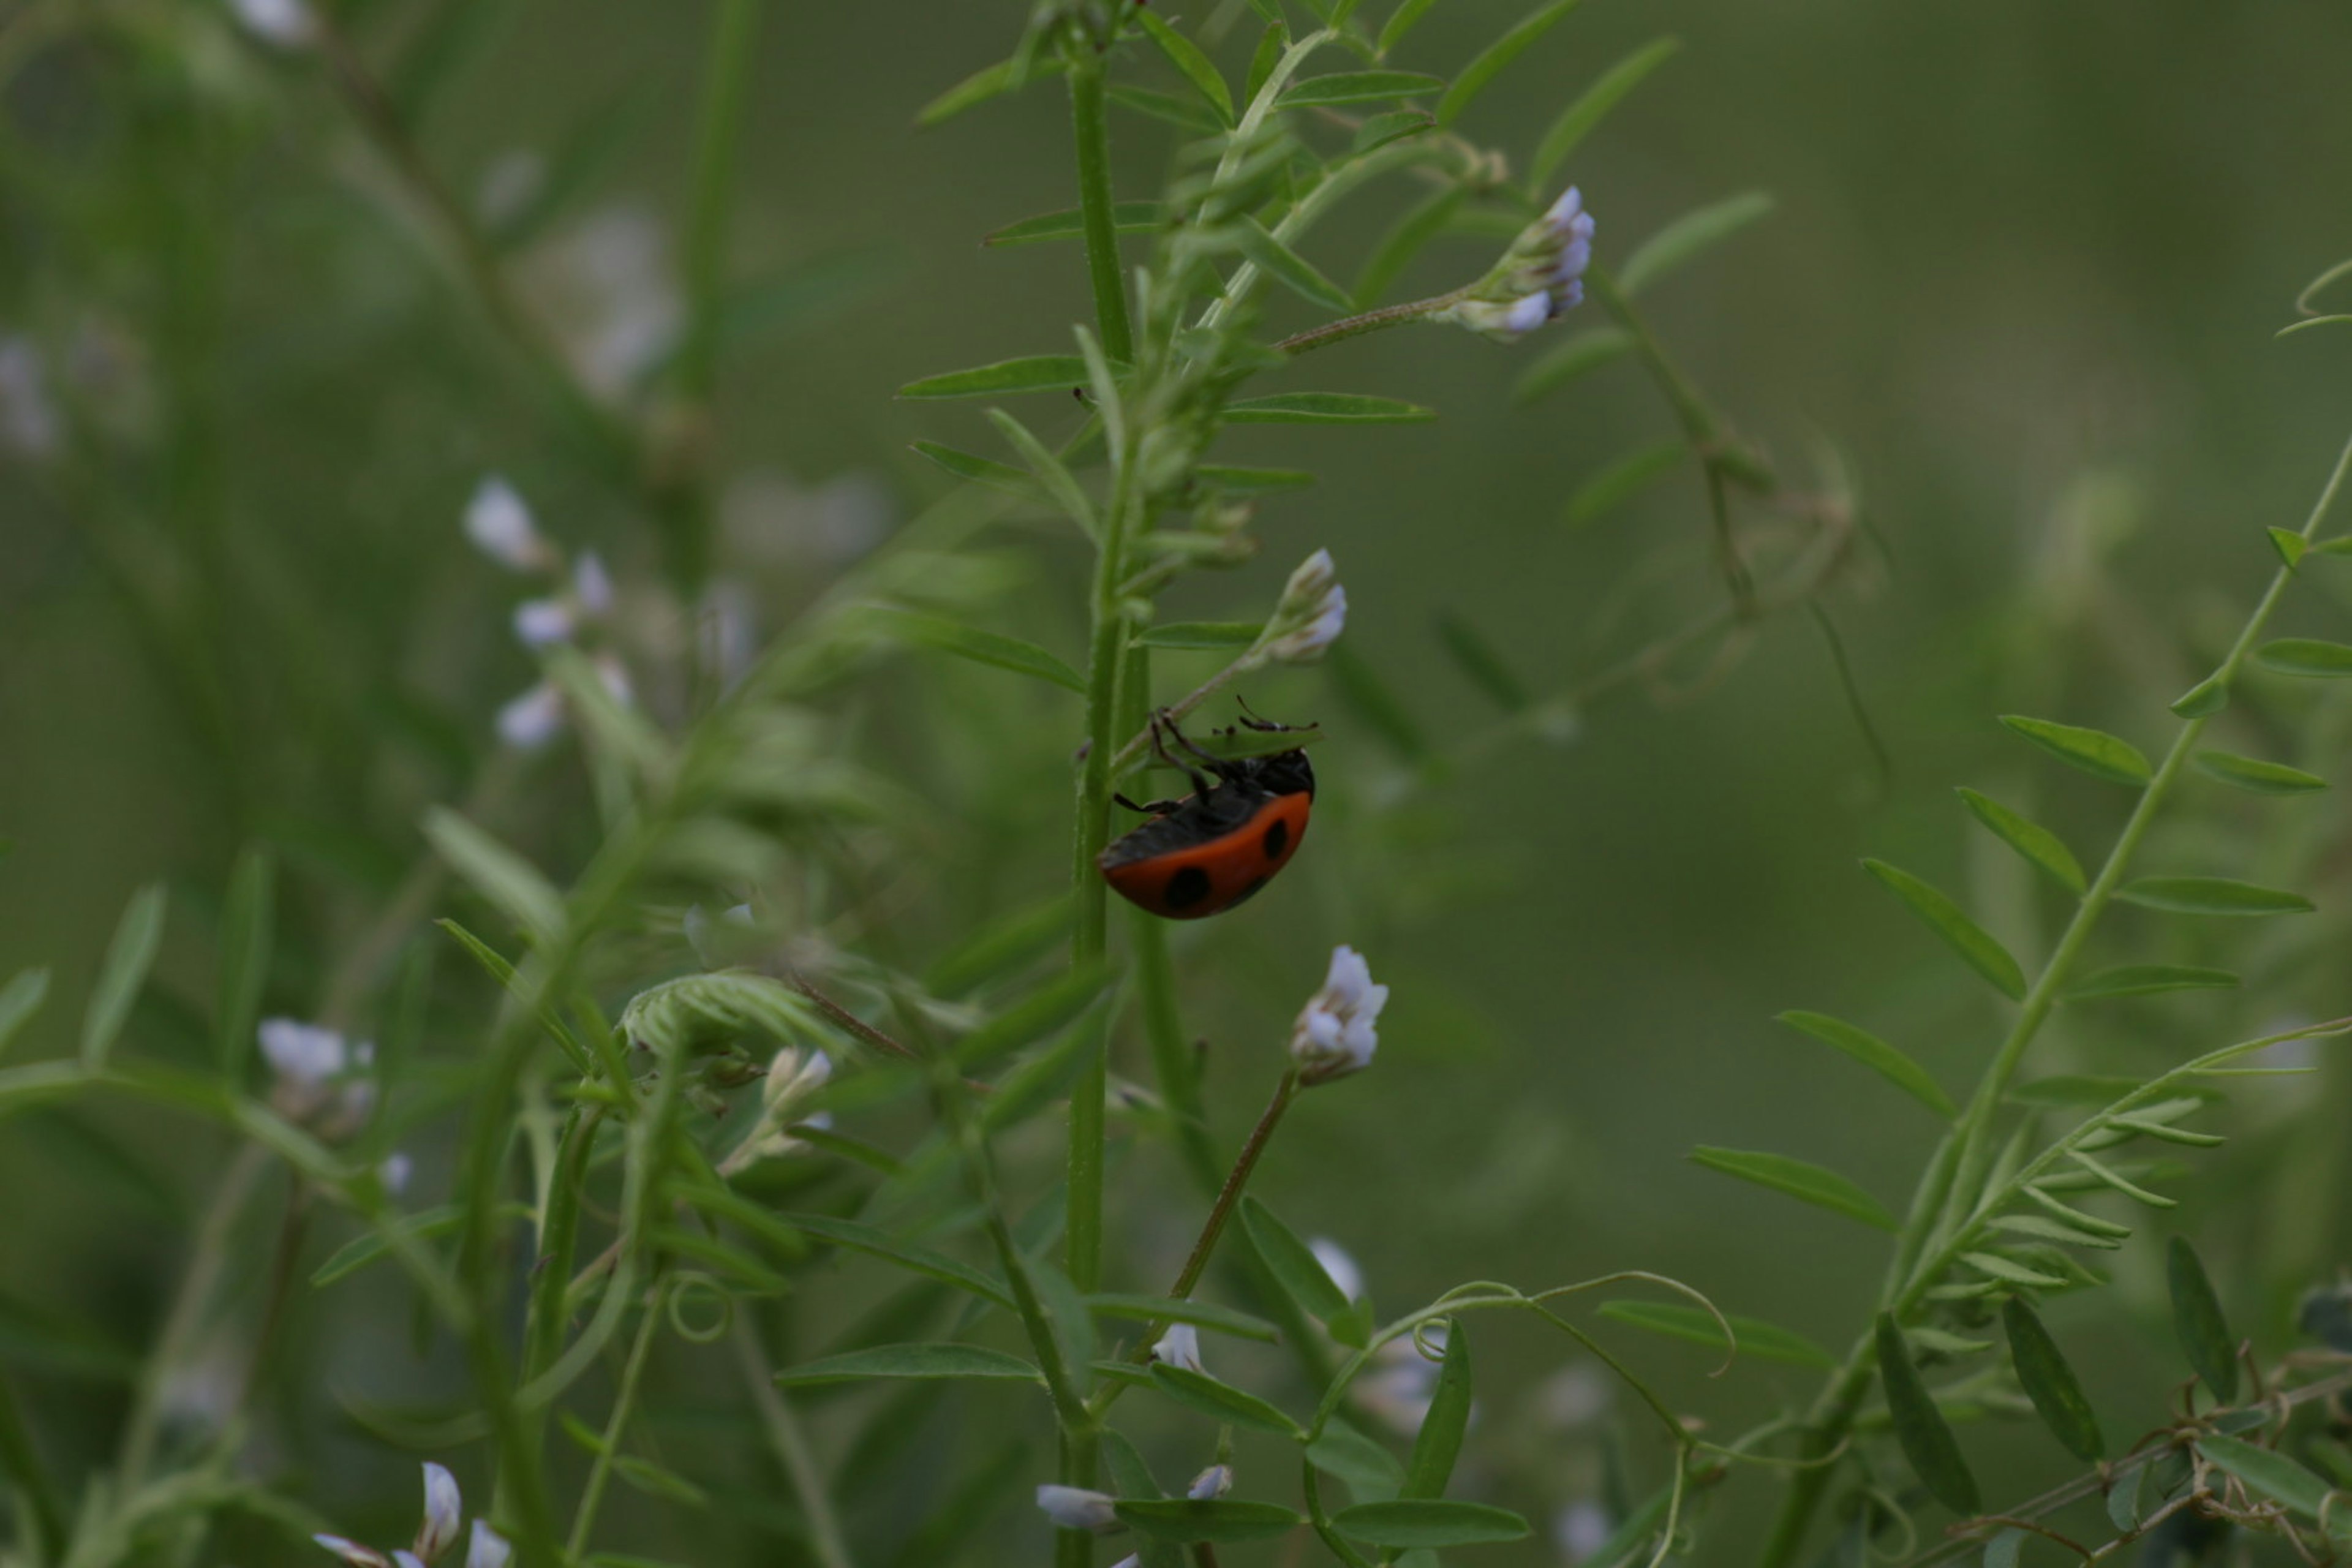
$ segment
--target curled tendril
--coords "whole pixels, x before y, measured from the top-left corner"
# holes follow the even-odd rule
[[[2326,269],[2299,293],[2294,302],[2294,308],[2301,319],[2280,330],[2274,336],[2284,337],[2315,327],[2334,323],[2352,322],[2352,313],[2320,313],[2311,303],[2313,297],[2340,279],[2352,274],[2352,259],[2347,259]]]
[[[682,1339],[696,1344],[713,1342],[727,1334],[733,1322],[735,1308],[733,1297],[715,1278],[706,1272],[690,1270],[676,1272],[665,1303],[665,1311],[671,1329]],[[716,1315],[709,1325],[691,1323],[682,1310],[690,1295],[706,1293],[716,1305]]]

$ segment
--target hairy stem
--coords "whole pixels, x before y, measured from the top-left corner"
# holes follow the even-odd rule
[[[1339,341],[1427,319],[1462,300],[1467,289],[1458,289],[1444,294],[1364,311],[1295,333],[1274,343],[1276,352],[1295,356]]]
[[[1105,353],[1115,362],[1133,363],[1134,346],[1117,241],[1109,165],[1106,64],[1100,54],[1080,46],[1067,73],[1087,262],[1099,333]]]

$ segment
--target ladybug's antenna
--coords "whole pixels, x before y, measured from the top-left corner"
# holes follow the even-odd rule
[[[1297,725],[1265,719],[1258,715],[1243,698],[1237,694],[1235,700],[1242,711],[1241,724],[1247,728],[1261,732],[1286,732],[1310,731],[1319,729],[1319,724]]]

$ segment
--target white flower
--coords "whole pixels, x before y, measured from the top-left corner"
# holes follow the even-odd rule
[[[1152,1347],[1151,1355],[1158,1362],[1195,1373],[1203,1372],[1196,1328],[1191,1324],[1174,1323]]]
[[[352,1568],[392,1568],[391,1560],[383,1553],[342,1537],[325,1533],[319,1533],[312,1536],[314,1542],[335,1554]]]
[[[513,615],[513,628],[518,640],[526,647],[536,649],[570,640],[575,629],[573,615],[569,605],[560,600],[542,598],[523,601],[516,605]]]
[[[1102,1492],[1046,1483],[1036,1488],[1035,1503],[1058,1528],[1103,1534],[1113,1533],[1123,1527],[1115,1513],[1116,1499]]]
[[[1231,1466],[1219,1464],[1208,1468],[1199,1473],[1188,1486],[1186,1497],[1196,1501],[1223,1497],[1232,1488],[1234,1477]]]
[[[262,1020],[257,1031],[260,1049],[279,1081],[302,1089],[316,1089],[344,1073],[352,1063],[352,1054],[343,1037],[339,1031],[289,1018],[277,1017]]]
[[[524,279],[530,300],[584,381],[601,395],[616,402],[638,389],[646,375],[670,352],[685,321],[685,307],[669,251],[668,229],[654,212],[639,205],[620,205],[591,214],[551,244],[538,248],[524,263]]]
[[[634,703],[634,687],[626,669],[616,656],[608,652],[601,652],[594,657],[593,664],[600,681],[616,702],[627,707]]]
[[[1571,185],[1544,214],[1520,233],[1494,269],[1452,305],[1432,318],[1454,322],[1501,342],[1514,342],[1580,304],[1583,296],[1582,278],[1591,262],[1594,219],[1584,210],[1580,192]]]
[[[451,1471],[437,1463],[426,1462],[423,1466],[425,1498],[424,1514],[413,1548],[415,1554],[429,1564],[438,1559],[459,1537],[463,1510],[460,1489]]]
[[[1301,663],[1318,659],[1344,631],[1347,605],[1345,589],[1337,580],[1334,563],[1328,550],[1318,549],[1293,572],[1274,613],[1263,647],[1265,654],[1278,662]]]
[[[1607,1510],[1593,1500],[1580,1500],[1560,1510],[1553,1521],[1554,1542],[1566,1563],[1572,1565],[1585,1562],[1608,1544],[1615,1530]]]
[[[240,24],[248,31],[267,42],[287,48],[301,47],[313,41],[316,34],[315,21],[302,0],[229,0],[230,7]]]
[[[1289,1049],[1307,1084],[1317,1084],[1358,1071],[1369,1065],[1379,1043],[1375,1025],[1389,995],[1389,987],[1372,983],[1365,960],[1351,948],[1344,945],[1334,950],[1324,985],[1308,1002],[1296,1021]]]
[[[364,1123],[373,1109],[375,1087],[362,1073],[372,1065],[373,1047],[365,1041],[351,1046],[338,1030],[282,1016],[263,1020],[257,1030],[258,1043],[274,1078],[268,1102],[279,1114],[331,1140],[348,1136]]]
[[[396,1549],[391,1553],[395,1568],[428,1568],[427,1564],[412,1552],[404,1549]]]
[[[1350,1397],[1361,1407],[1407,1437],[1416,1436],[1433,1404],[1441,1365],[1423,1355],[1411,1334],[1383,1342],[1373,1354],[1373,1368],[1350,1385]],[[1422,1337],[1434,1349],[1442,1352],[1447,1336],[1442,1324],[1423,1329]]]
[[[495,722],[501,741],[509,746],[520,751],[536,751],[551,742],[564,728],[564,705],[560,692],[551,682],[541,681],[501,707]]]
[[[1571,1432],[1591,1426],[1607,1415],[1614,1402],[1614,1384],[1593,1362],[1579,1361],[1563,1368],[1542,1384],[1538,1400],[1546,1422],[1559,1431]]]
[[[1365,1294],[1362,1272],[1356,1261],[1337,1242],[1322,1237],[1309,1239],[1308,1249],[1344,1298],[1351,1301],[1361,1300]]]
[[[1141,1562],[1140,1553],[1132,1553],[1112,1564],[1110,1568],[1140,1568]]]
[[[575,562],[573,569],[573,591],[582,613],[593,618],[601,618],[610,613],[614,600],[614,591],[612,580],[599,555],[593,550],[583,550]]]
[[[793,1127],[831,1128],[830,1113],[800,1114],[800,1108],[828,1083],[834,1065],[824,1049],[813,1049],[804,1054],[794,1047],[780,1048],[770,1064],[761,1089],[761,1112],[752,1130],[719,1166],[721,1175],[731,1175],[761,1160],[786,1157],[805,1149],[805,1142],[792,1135]]]
[[[1539,224],[1554,247],[1545,282],[1552,302],[1550,314],[1554,319],[1582,300],[1582,277],[1590,264],[1595,220],[1583,207],[1580,189],[1571,185],[1557,199]]]
[[[395,1151],[379,1164],[377,1172],[378,1178],[387,1193],[396,1196],[404,1192],[413,1175],[414,1163],[411,1156],[404,1152]]]
[[[538,531],[528,505],[507,480],[494,474],[480,481],[464,513],[465,532],[478,550],[498,563],[518,572],[541,571],[554,565],[554,552]]]
[[[483,1520],[476,1519],[472,1525],[466,1568],[505,1568],[512,1551],[511,1545]]]
[[[60,443],[59,419],[48,391],[42,353],[27,338],[15,334],[0,337],[0,438],[23,457],[40,458],[53,454]]]

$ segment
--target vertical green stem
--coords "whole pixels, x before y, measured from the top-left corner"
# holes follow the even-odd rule
[[[748,1386],[763,1427],[800,1504],[808,1530],[810,1547],[821,1568],[855,1568],[854,1561],[825,1488],[824,1478],[805,1433],[773,1381],[773,1373],[753,1318],[748,1310],[739,1310],[732,1332]]]
[[[53,1562],[64,1559],[67,1541],[66,1512],[60,1495],[40,1455],[29,1426],[26,1421],[12,1381],[0,1371],[0,1473],[5,1473],[18,1492],[23,1515],[29,1516],[18,1533],[27,1562]]]
[[[1109,168],[1106,69],[1102,56],[1080,46],[1068,73],[1081,209],[1089,278],[1103,350],[1114,362],[1133,363],[1134,346],[1118,249]]]
[[[598,1452],[578,1504],[566,1549],[566,1558],[575,1563],[581,1559],[599,1510],[604,1490],[635,1405],[638,1384],[663,1313],[667,1281],[657,1279],[647,1292],[643,1319],[625,1365]]]

